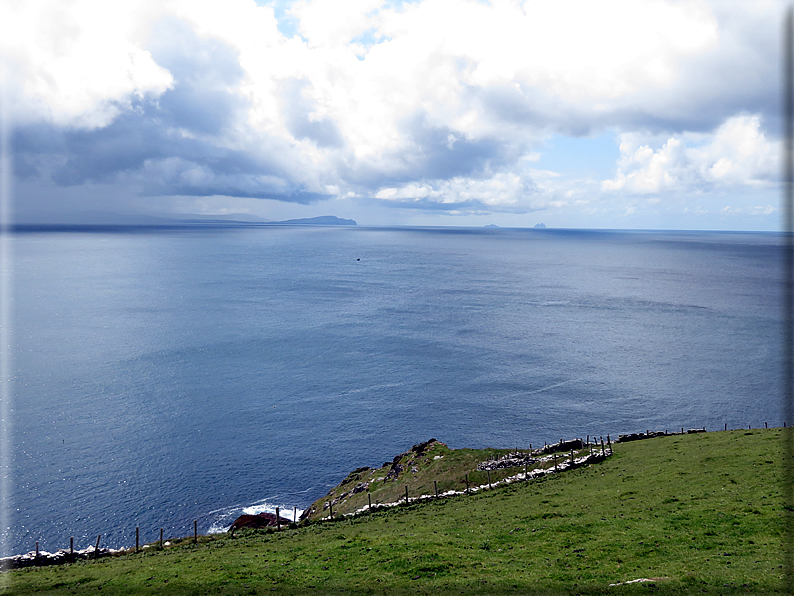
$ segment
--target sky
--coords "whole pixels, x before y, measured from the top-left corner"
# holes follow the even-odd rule
[[[780,77],[783,1],[746,0],[412,0],[130,0],[3,0],[0,4],[0,88],[4,161],[11,166],[4,209],[16,223],[79,223],[109,219],[134,223],[143,217],[224,216],[237,213],[270,221],[326,215],[355,219],[359,225],[483,226],[637,229],[780,230]]]

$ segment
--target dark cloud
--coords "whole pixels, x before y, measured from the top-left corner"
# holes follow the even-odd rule
[[[42,173],[35,161],[30,155],[15,155],[13,165],[15,178],[22,181],[33,180],[41,176]]]
[[[449,128],[434,126],[428,122],[425,112],[417,112],[404,124],[407,135],[416,146],[416,150],[412,152],[410,165],[413,179],[421,178],[444,179],[462,175],[475,178],[487,170],[490,163],[495,161],[500,163],[517,157],[514,145],[491,138],[485,138],[474,140],[467,139]]]
[[[185,137],[174,126],[164,126],[161,112],[154,103],[145,103],[117,117],[108,127],[92,130],[79,130],[40,125],[17,130],[14,141],[16,169],[21,178],[30,178],[46,173],[57,186],[70,187],[88,184],[121,182],[137,184],[143,195],[232,196],[273,199],[307,204],[327,197],[308,191],[277,160],[253,151],[229,149],[203,139]],[[274,140],[271,152],[277,154],[280,142]]]
[[[464,176],[470,179],[488,178],[505,163],[520,157],[525,142],[488,137],[477,139],[468,139],[450,128],[431,124],[425,111],[418,111],[400,123],[401,131],[410,149],[401,148],[383,155],[377,166],[362,161],[351,165],[340,160],[337,167],[340,177],[359,188],[359,193],[365,195],[376,189],[387,186],[397,186],[421,180],[438,180]]]
[[[243,198],[268,199],[288,202],[306,205],[329,199],[330,195],[321,194],[303,190],[297,185],[286,184],[281,180],[275,180],[273,184],[264,184],[254,179],[248,180],[238,178],[228,184],[222,179],[217,179],[210,184],[202,185],[189,185],[179,186],[175,184],[167,185],[168,192],[163,192],[163,187],[151,186],[142,192],[142,196],[159,196],[168,195],[201,197],[216,196],[229,196]]]
[[[308,81],[297,79],[286,79],[281,84],[280,95],[282,102],[282,112],[285,117],[287,128],[296,139],[308,139],[320,147],[327,147],[339,148],[344,146],[344,139],[336,124],[332,121],[325,119],[317,120],[310,117],[315,109],[315,104],[304,95],[303,90],[309,85]]]
[[[248,105],[235,90],[243,75],[236,51],[216,40],[199,39],[190,28],[175,20],[167,20],[158,26],[153,37],[152,52],[158,63],[173,73],[174,86],[156,99],[138,98],[130,105],[117,106],[121,113],[108,126],[90,130],[39,124],[20,128],[15,132],[14,143],[17,175],[24,180],[46,175],[59,187],[118,182],[136,185],[144,196],[170,195],[207,196],[221,195],[272,199],[305,204],[328,198],[306,188],[285,165],[284,156],[291,151],[284,140],[265,137],[258,146],[230,149],[224,135],[245,117]],[[319,143],[341,143],[341,135],[322,122],[303,125]],[[295,108],[294,120],[300,110]]]
[[[149,49],[156,62],[170,72],[174,79],[174,88],[158,98],[158,108],[163,122],[199,134],[218,135],[234,121],[236,115],[247,107],[246,102],[234,91],[245,74],[240,65],[238,51],[216,39],[200,39],[187,24],[175,19],[163,19],[153,29]]]

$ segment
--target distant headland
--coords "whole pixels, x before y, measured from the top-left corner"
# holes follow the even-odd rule
[[[138,227],[153,228],[193,227],[197,226],[221,227],[314,226],[357,226],[357,221],[333,216],[325,216],[277,221],[269,221],[253,215],[241,213],[236,214],[206,215],[193,214],[152,216],[146,215],[128,215],[100,212],[88,212],[81,215],[76,221],[70,222],[63,221],[15,223],[13,227],[16,231],[66,231],[73,229],[77,231],[94,230],[100,231]]]
[[[267,221],[244,214],[230,215],[223,217],[217,217],[207,216],[200,218],[186,217],[175,220],[181,223],[200,224],[250,225],[261,226],[288,225],[292,226],[296,225],[311,226],[357,226],[357,221],[350,219],[345,219],[334,216],[322,216],[307,218],[293,219],[278,221]]]

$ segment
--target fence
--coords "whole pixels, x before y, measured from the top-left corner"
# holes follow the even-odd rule
[[[367,506],[340,516],[334,516],[334,501],[326,502],[324,509],[329,509],[329,517],[322,517],[322,521],[358,515],[382,508],[387,508],[418,501],[470,494],[518,481],[525,481],[602,461],[612,454],[612,439],[608,433],[605,440],[602,435],[599,440],[588,435],[586,440],[581,438],[550,444],[544,443],[544,447],[533,450],[531,443],[527,454],[516,448],[515,452],[499,459],[487,460],[478,464],[477,470],[487,473],[487,483],[472,486],[467,472],[464,477],[465,489],[439,492],[437,480],[433,480],[433,494],[423,494],[413,497],[409,496],[409,485],[405,485],[404,497],[395,502],[372,504],[371,493],[367,492]],[[39,542],[35,541],[35,550],[25,554],[0,559],[0,570],[4,570],[35,566],[54,565],[127,553],[133,549],[100,548],[101,534],[98,534],[94,547],[80,550],[74,550],[74,538],[70,537],[69,550],[61,549],[54,553],[39,550]],[[619,443],[668,436],[701,433],[707,432],[705,427],[694,429],[680,428],[680,432],[656,431],[647,430],[643,433],[620,434],[614,443]],[[492,481],[490,471],[518,467],[523,463],[524,472],[510,476],[498,481]],[[553,468],[536,468],[530,471],[529,464],[552,460]],[[140,552],[140,527],[135,527],[135,552]],[[163,541],[163,528],[159,528],[158,549],[170,545]],[[281,530],[280,508],[276,507],[276,531]],[[193,520],[193,543],[198,543],[197,520]],[[590,450],[584,457],[575,458],[575,451]],[[297,507],[293,507],[293,524],[298,523]],[[723,431],[728,431],[728,426],[725,422]],[[764,429],[768,429],[768,423],[764,421]],[[782,428],[788,428],[784,420]],[[752,425],[748,424],[748,430],[752,430]]]

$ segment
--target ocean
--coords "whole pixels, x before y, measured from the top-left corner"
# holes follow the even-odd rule
[[[133,545],[137,525],[143,541],[191,534],[196,519],[200,533],[224,530],[240,513],[280,509],[291,518],[358,466],[378,466],[419,442],[435,438],[453,447],[524,447],[576,437],[699,427],[714,429],[781,425],[782,236],[768,233],[601,231],[437,228],[199,226],[180,228],[33,230],[13,234],[13,398],[7,430],[12,452],[3,556],[30,551],[38,540],[42,550],[93,545],[99,533],[105,546]]]

